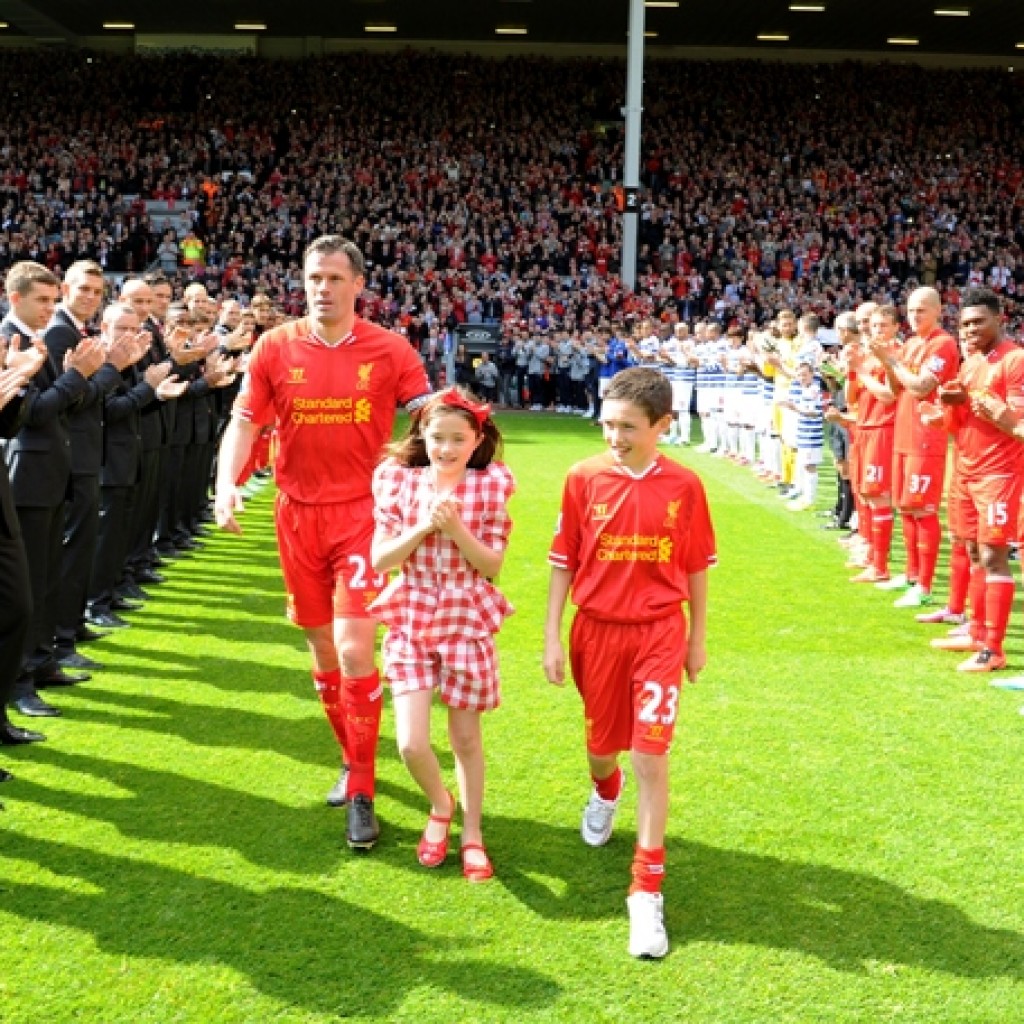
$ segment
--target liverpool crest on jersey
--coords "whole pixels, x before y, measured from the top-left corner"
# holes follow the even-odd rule
[[[369,390],[371,385],[370,378],[374,367],[374,363],[362,363],[357,368],[357,381],[356,386],[357,390]]]

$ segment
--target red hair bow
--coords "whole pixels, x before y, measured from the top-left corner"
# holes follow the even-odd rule
[[[485,424],[490,417],[491,409],[490,403],[476,403],[466,398],[453,388],[450,388],[440,394],[441,404],[462,410],[470,414],[476,422],[478,430],[482,430]]]

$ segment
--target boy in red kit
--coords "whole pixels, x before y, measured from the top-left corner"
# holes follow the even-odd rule
[[[922,410],[929,421],[944,422],[953,431],[956,462],[955,478],[957,489],[950,528],[966,545],[971,562],[970,591],[971,618],[969,635],[933,639],[933,648],[974,653],[957,667],[965,672],[990,672],[1007,666],[1003,645],[1016,587],[1009,563],[1009,546],[1018,536],[1024,449],[1013,435],[1014,425],[1024,412],[1024,352],[1002,335],[1000,299],[988,289],[975,289],[964,294],[960,322],[968,356],[956,380],[939,391],[943,412],[931,405]]]
[[[570,633],[570,667],[584,704],[587,752],[594,788],[584,812],[581,831],[586,844],[599,847],[609,840],[626,776],[617,763],[620,752],[629,750],[638,785],[638,833],[628,905],[630,920],[629,953],[637,957],[660,958],[668,952],[661,889],[665,859],[664,841],[668,810],[668,758],[684,674],[693,682],[705,665],[706,571],[716,562],[715,541],[703,486],[694,473],[659,454],[656,447],[672,418],[672,387],[659,371],[637,367],[618,373],[606,392],[600,417],[609,451],[573,466],[566,480],[558,526],[548,559],[552,566],[544,644],[544,671],[551,684],[564,685],[565,655],[560,626],[570,589],[577,611]],[[689,631],[682,607],[686,601],[690,609]]]
[[[370,551],[374,526],[371,481],[381,450],[390,438],[397,405],[413,410],[426,401],[430,388],[422,362],[407,340],[356,316],[355,304],[364,284],[364,257],[353,243],[338,236],[323,236],[308,246],[304,263],[308,316],[266,332],[253,349],[246,378],[221,446],[215,507],[218,526],[238,533],[236,481],[263,426],[276,426],[278,436],[276,525],[290,618],[304,630],[312,656],[315,687],[342,751],[343,770],[327,802],[347,806],[347,841],[352,848],[370,848],[380,833],[374,810],[375,759],[380,720],[382,687],[374,662],[376,620],[366,609],[384,583],[372,570]]]

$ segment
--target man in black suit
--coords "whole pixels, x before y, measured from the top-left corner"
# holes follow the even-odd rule
[[[121,628],[128,624],[116,614],[114,606],[116,588],[121,580],[128,544],[128,535],[134,499],[141,474],[142,459],[141,410],[156,399],[177,397],[184,388],[170,373],[170,361],[150,366],[142,373],[134,366],[125,367],[116,388],[104,398],[103,454],[100,475],[100,525],[90,581],[86,619],[92,625],[102,628]],[[105,309],[101,323],[101,337],[104,347],[111,347],[124,337],[129,337],[147,350],[149,346],[149,334],[140,330],[140,320],[131,306],[115,304]]]
[[[40,733],[19,728],[11,723],[7,716],[7,706],[13,695],[32,615],[31,583],[17,515],[11,494],[5,460],[0,460],[0,744],[11,745],[38,741],[46,738]],[[9,346],[5,340],[0,340],[0,438],[9,439],[15,436],[29,407],[30,381],[48,357],[45,348],[41,343],[34,346]],[[0,769],[0,782],[10,774]]]
[[[65,508],[64,538],[54,652],[64,669],[96,669],[97,663],[76,652],[76,643],[84,628],[83,617],[99,525],[99,475],[101,466],[104,398],[121,381],[121,371],[143,352],[129,337],[118,340],[106,353],[106,361],[90,380],[87,394],[71,407],[68,414],[71,444],[71,496]],[[62,288],[63,298],[44,336],[50,355],[57,364],[86,337],[86,325],[96,316],[103,299],[105,283],[101,266],[93,261],[78,261],[68,269]]]
[[[157,570],[164,564],[160,549],[161,530],[168,518],[164,511],[170,506],[178,481],[173,477],[174,469],[170,446],[176,430],[179,401],[172,400],[161,403],[162,435],[153,537],[142,575],[149,573],[158,577],[147,581],[139,580],[140,585],[163,581]],[[180,377],[179,355],[171,346],[182,344],[188,331],[177,335],[167,323],[173,292],[170,282],[162,272],[154,272],[145,275],[143,279],[150,289],[150,313],[143,326],[153,337],[153,361],[160,362],[169,357],[174,364],[173,372]]]
[[[90,378],[105,361],[98,341],[88,338],[66,354],[61,367],[49,356],[36,374],[21,428],[5,449],[12,491],[29,568],[33,612],[21,670],[15,686],[13,706],[24,715],[53,716],[60,712],[39,697],[36,685],[66,685],[89,677],[69,675],[56,663],[53,647],[60,584],[61,550],[64,522],[64,503],[70,487],[71,468],[68,408],[87,394]],[[59,292],[59,280],[41,264],[25,261],[14,264],[6,277],[6,287],[12,308],[0,324],[0,334],[7,338],[37,339],[52,319]]]
[[[218,348],[219,338],[212,331],[204,335],[198,335],[198,320],[187,307],[180,304],[168,305],[167,316],[168,344],[173,362],[173,373],[188,385],[176,405],[174,429],[169,441],[164,474],[166,487],[162,491],[156,550],[161,557],[176,558],[200,546],[192,537],[188,525],[189,467],[195,462],[193,447],[196,443],[196,420],[208,423],[208,412],[197,414],[196,403],[210,392],[210,384],[204,377],[203,360]],[[178,343],[171,340],[185,336],[189,338]]]
[[[158,401],[141,408],[142,465],[129,532],[129,541],[123,581],[117,593],[122,600],[144,600],[148,595],[142,588],[142,584],[162,582],[162,577],[155,573],[152,561],[154,539],[158,515],[161,466],[174,422],[167,413],[176,405],[174,401]],[[149,344],[137,366],[142,373],[151,366],[166,362],[169,357],[159,326],[152,321],[153,291],[149,284],[139,277],[124,281],[119,301],[132,307],[138,316],[143,329],[149,336]]]

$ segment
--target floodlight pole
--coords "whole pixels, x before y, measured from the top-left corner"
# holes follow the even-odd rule
[[[627,67],[626,104],[622,111],[625,118],[625,129],[623,237],[621,276],[624,288],[628,291],[635,289],[639,216],[639,180],[645,26],[645,0],[630,0]]]

